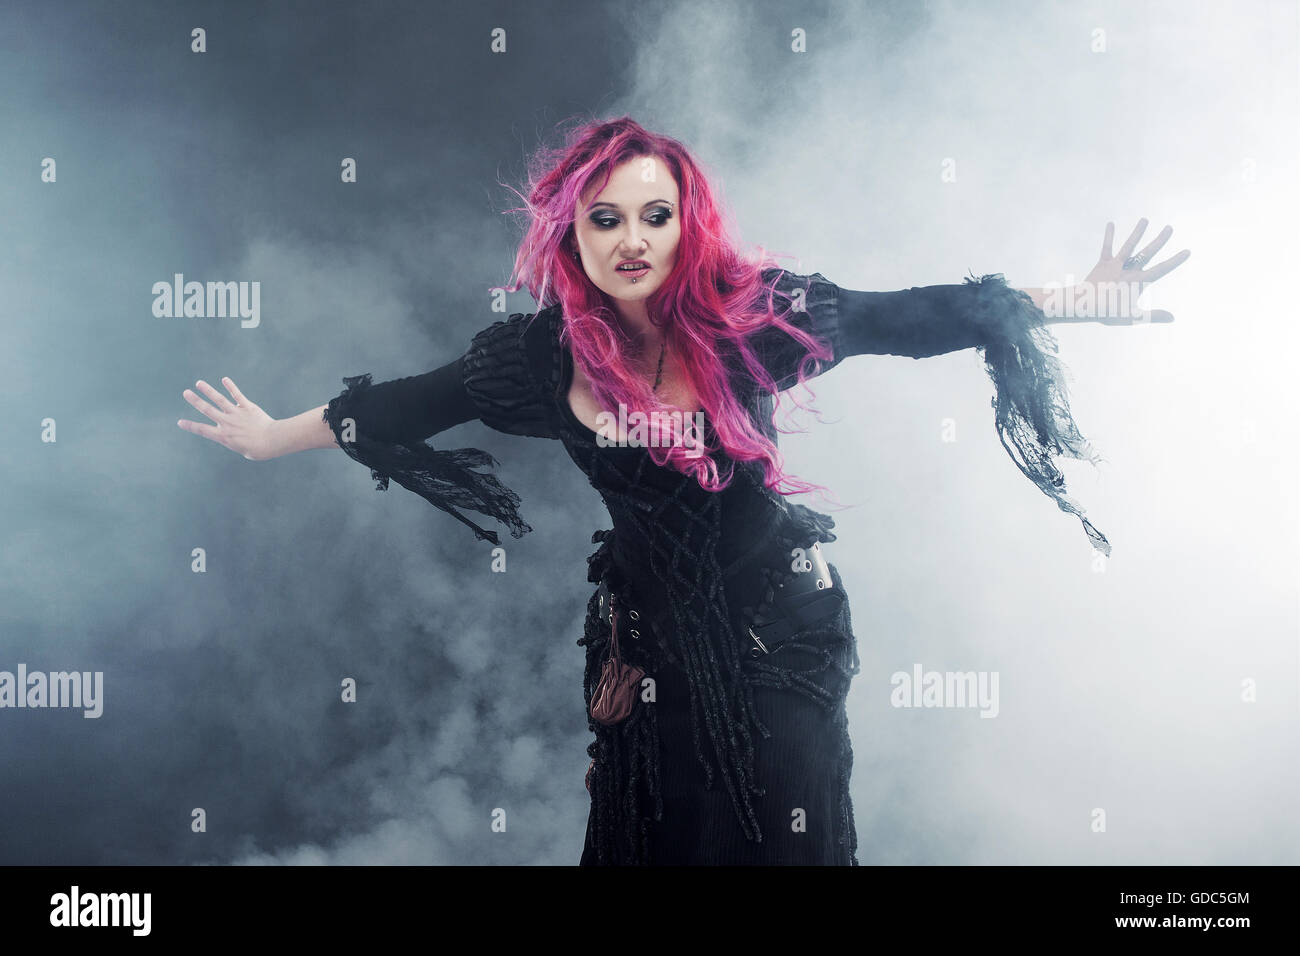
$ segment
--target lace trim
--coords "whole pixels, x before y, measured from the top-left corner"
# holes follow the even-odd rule
[[[378,490],[387,490],[390,478],[471,528],[477,539],[499,544],[499,533],[483,528],[459,512],[458,508],[476,511],[500,521],[508,526],[513,537],[518,538],[532,529],[519,514],[520,497],[493,475],[477,472],[473,468],[498,466],[496,459],[488,453],[476,448],[437,450],[426,442],[410,445],[376,441],[358,433],[349,442],[343,439],[343,421],[352,419],[351,410],[358,395],[372,384],[370,373],[344,378],[345,390],[328,403],[322,415],[339,445],[354,460],[370,468]]]
[[[1077,516],[1094,548],[1109,557],[1112,550],[1108,539],[1084,517],[1084,512],[1065,492],[1065,478],[1054,459],[1064,457],[1096,463],[1101,460],[1081,434],[1070,410],[1063,366],[1057,357],[1058,343],[1045,324],[1045,317],[1025,292],[1009,287],[1001,273],[964,279],[964,283],[974,289],[973,319],[989,333],[987,343],[978,347],[984,356],[986,369],[997,390],[992,402],[1000,442],[1021,472],[1065,512]]]

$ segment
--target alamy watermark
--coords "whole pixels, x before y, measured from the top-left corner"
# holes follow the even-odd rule
[[[1047,318],[1099,319],[1105,317],[1130,319],[1135,322],[1149,322],[1151,314],[1149,309],[1137,305],[1143,290],[1141,282],[1087,282],[1073,283],[1073,276],[1067,274],[1065,284],[1050,282],[1043,288],[1046,294],[1042,311]]]
[[[215,318],[238,317],[242,328],[256,328],[260,323],[260,281],[210,281],[206,283],[184,280],[183,274],[176,273],[171,283],[161,281],[153,283],[153,316],[161,318]]]
[[[37,671],[29,673],[25,663],[18,663],[16,672],[0,671],[0,708],[83,708],[85,718],[101,717],[103,705],[103,672],[58,671],[49,673]]]
[[[51,896],[50,925],[56,927],[130,927],[134,936],[148,936],[151,931],[151,892],[111,893],[83,893],[78,885],[71,885],[69,893],[57,893]]]
[[[679,411],[666,412],[654,411],[648,413],[637,410],[629,411],[626,405],[620,402],[617,416],[608,410],[597,413],[596,443],[601,447],[671,447],[680,443],[689,457],[700,457],[704,451],[704,414],[703,410],[690,413]]]
[[[999,673],[982,671],[955,672],[925,671],[920,663],[915,663],[911,672],[897,671],[891,677],[890,704],[897,708],[978,708],[981,718],[995,718],[999,712]]]

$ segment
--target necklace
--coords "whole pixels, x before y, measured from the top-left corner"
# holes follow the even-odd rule
[[[661,341],[661,348],[656,376],[652,391],[656,391],[660,385],[662,380],[662,375],[666,343],[666,339]]]

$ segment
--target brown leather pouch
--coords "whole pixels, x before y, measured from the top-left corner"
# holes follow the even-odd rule
[[[618,611],[613,594],[611,594],[611,642],[610,655],[603,663],[601,676],[593,693],[590,712],[593,719],[605,725],[615,725],[626,719],[631,713],[640,690],[640,683],[644,676],[643,669],[624,662],[619,655]]]

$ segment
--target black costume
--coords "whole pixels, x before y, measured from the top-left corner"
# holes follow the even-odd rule
[[[502,520],[517,538],[530,529],[519,514],[517,495],[479,467],[497,464],[479,449],[435,450],[422,440],[472,418],[509,434],[557,439],[605,500],[614,527],[594,533],[588,580],[607,583],[620,607],[637,612],[636,640],[620,627],[620,652],[654,679],[653,702],[640,699],[626,721],[610,726],[591,720],[591,808],[582,863],[856,863],[856,836],[848,787],[852,758],[844,703],[858,659],[842,582],[831,564],[836,610],[769,653],[758,652],[747,628],[795,575],[792,554],[835,539],[832,519],[765,488],[759,466],[738,462],[731,486],[712,494],[691,477],[655,464],[644,446],[600,446],[567,404],[573,356],[559,338],[563,319],[557,304],[535,314],[516,314],[477,333],[464,356],[426,374],[372,385],[368,374],[344,379],[347,389],[327,405],[325,416],[341,446],[386,489],[390,477],[473,528],[479,539],[499,540],[457,510],[470,509]],[[1028,296],[1007,286],[1001,275],[886,293],[843,290],[824,278],[768,268],[764,280],[776,279],[776,312],[831,345],[834,358],[819,373],[856,354],[892,354],[920,358],[971,347],[980,347],[997,393],[993,403],[998,434],[1017,466],[1064,510],[1078,516],[1095,547],[1109,554],[1109,545],[1068,498],[1054,456],[1091,457],[1071,417],[1054,340]],[[794,386],[804,348],[776,327],[764,327],[750,342],[781,390]],[[580,643],[586,647],[585,699],[588,707],[610,645],[610,628],[593,593]],[[771,422],[775,398],[736,373],[732,386],[768,439],[779,438]],[[802,309],[786,312],[795,289],[802,291]]]

